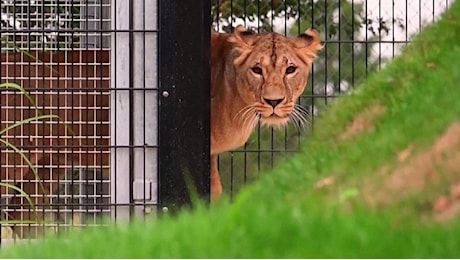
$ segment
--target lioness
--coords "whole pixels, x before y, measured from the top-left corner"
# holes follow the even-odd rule
[[[310,29],[295,38],[287,38],[282,35],[275,33],[254,34],[240,25],[236,27],[233,34],[211,32],[211,176],[211,201],[216,201],[222,193],[222,188],[217,165],[217,155],[222,152],[234,149],[243,145],[247,140],[259,121],[263,125],[279,127],[290,121],[305,123],[305,116],[295,102],[305,87],[311,65],[318,51],[322,48],[317,31]]]

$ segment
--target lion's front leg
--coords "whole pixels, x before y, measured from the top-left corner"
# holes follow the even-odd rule
[[[213,203],[217,202],[220,197],[222,193],[222,187],[218,170],[217,163],[217,155],[211,155],[211,174],[210,178],[211,184],[210,190],[211,194],[211,203]]]

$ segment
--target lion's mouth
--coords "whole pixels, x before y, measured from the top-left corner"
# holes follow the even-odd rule
[[[285,126],[289,121],[289,115],[283,117],[278,115],[274,113],[270,114],[272,115],[267,116],[263,116],[261,115],[259,120],[262,125],[265,125],[274,127],[278,127]]]
[[[279,128],[284,126],[291,122],[297,127],[305,127],[308,123],[309,114],[307,110],[299,105],[293,103],[291,104],[280,104],[275,107],[269,106],[265,104],[256,104],[253,108],[258,120],[257,120],[261,125],[274,127]],[[248,109],[249,112],[252,109]]]
[[[282,111],[281,115],[276,113],[276,111],[272,111],[271,113],[259,113],[259,121],[261,125],[274,127],[279,128],[285,126],[289,123],[294,123],[295,127],[300,127],[303,129],[308,125],[308,121],[309,116],[308,111],[304,108],[297,105],[292,110],[288,111]]]

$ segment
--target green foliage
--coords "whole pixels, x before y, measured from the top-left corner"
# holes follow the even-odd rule
[[[324,27],[325,23],[330,36],[336,35],[338,30],[339,24],[332,21],[332,11],[340,9],[351,9],[357,16],[350,16],[353,22],[346,26],[353,32],[353,27],[359,27],[363,21],[358,17],[363,8],[361,4],[352,4],[345,0],[321,0],[317,1],[305,0],[288,0],[284,1],[274,0],[260,0],[256,1],[240,0],[211,0],[212,10],[212,16],[214,21],[218,21],[222,19],[233,21],[237,18],[245,18],[252,22],[258,20],[259,28],[255,28],[256,30],[267,31],[272,31],[273,22],[273,18],[281,16],[285,19],[296,18],[299,24],[301,21],[308,20],[315,28]],[[228,32],[232,29],[229,27],[225,27]]]
[[[313,74],[308,85],[311,89],[306,90],[314,95],[329,96],[340,94],[343,90],[340,84],[346,84],[351,87],[361,83],[370,72],[375,72],[383,60],[376,62],[370,61],[372,47],[377,43],[380,36],[369,34],[365,42],[359,42],[363,39],[359,31],[367,23],[362,15],[363,9],[363,5],[357,3],[353,4],[345,0],[335,1],[317,1],[311,13],[311,19],[303,19],[292,28],[290,32],[293,35],[299,34],[309,28],[315,28],[322,33],[326,48],[320,52],[317,60],[314,65]],[[320,108],[332,99],[324,98],[316,98],[315,105]],[[310,98],[310,102],[305,102],[304,105],[311,106],[313,101]],[[333,89],[327,88],[333,85]]]

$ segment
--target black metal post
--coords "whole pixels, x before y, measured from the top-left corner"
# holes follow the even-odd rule
[[[159,23],[160,27],[159,38],[159,159],[159,206],[164,210],[173,210],[185,205],[190,205],[193,197],[196,196],[209,201],[210,187],[210,138],[210,79],[209,75],[210,37],[210,1],[204,0],[191,1],[175,0],[159,0]]]

